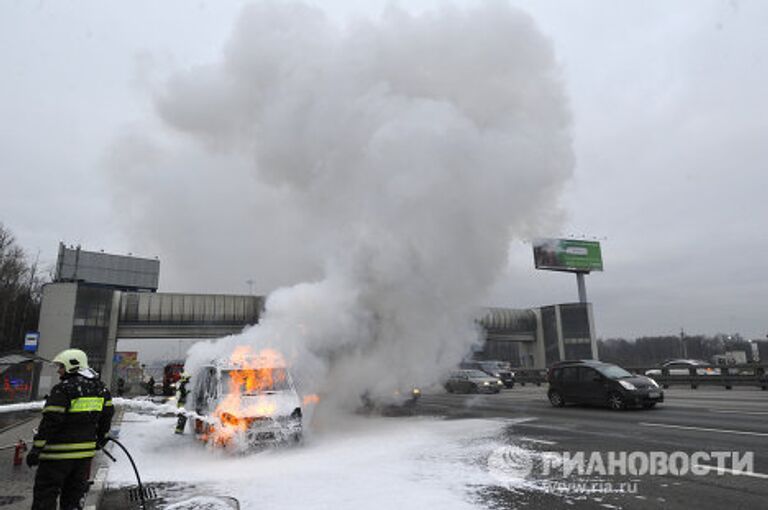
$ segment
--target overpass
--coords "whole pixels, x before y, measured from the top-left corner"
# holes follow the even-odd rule
[[[218,338],[241,332],[246,326],[258,323],[264,304],[264,296],[164,293],[119,289],[104,285],[77,281],[49,283],[44,287],[39,329],[40,333],[39,356],[51,360],[59,351],[72,347],[79,348],[88,353],[91,363],[106,383],[111,383],[113,376],[113,361],[118,339],[142,339],[148,341],[163,339],[195,339]],[[591,304],[573,303],[530,309],[487,308],[478,321],[485,333],[485,340],[480,351],[473,353],[476,358],[508,361],[518,367],[541,368],[561,359],[598,357],[593,330]],[[52,367],[46,367],[40,372],[39,395],[44,395],[56,380]]]
[[[196,339],[217,338],[241,332],[245,327],[258,323],[264,304],[263,296],[241,295],[165,293],[122,290],[103,285],[79,281],[75,282],[56,282],[44,285],[39,327],[40,334],[39,355],[50,360],[59,352],[70,347],[79,348],[87,352],[92,366],[102,374],[102,379],[109,384],[112,379],[114,356],[118,339]],[[39,395],[44,395],[56,380],[53,367],[44,367],[40,375]]]
[[[163,339],[174,338],[193,339],[216,338],[240,332],[246,326],[257,323],[265,300],[260,296],[127,292],[122,292],[120,298],[115,337],[121,339]]]

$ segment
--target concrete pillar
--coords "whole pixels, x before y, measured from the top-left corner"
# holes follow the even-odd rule
[[[565,360],[565,350],[563,332],[562,324],[561,319],[561,312],[560,305],[555,305],[555,320],[557,336],[558,348],[559,356],[560,360]]]
[[[595,331],[593,311],[592,303],[587,303],[587,311],[590,336],[590,340],[592,356],[592,359],[599,359],[599,355]]]
[[[113,292],[107,340],[105,359],[102,369],[101,380],[106,384],[108,388],[112,388],[113,368],[114,356],[116,349],[118,322],[119,317],[122,292],[117,290]]]
[[[40,336],[38,355],[46,360],[50,360],[60,352],[70,347],[71,343],[78,283],[50,283],[43,286],[43,291],[38,329]],[[54,367],[50,363],[45,363],[41,370],[35,398],[40,398],[48,393],[51,387],[58,382],[58,376]]]
[[[540,308],[535,308],[534,310],[536,317],[536,340],[533,355],[534,353],[534,364],[533,368],[540,369],[546,368],[546,352],[543,329],[542,313]]]

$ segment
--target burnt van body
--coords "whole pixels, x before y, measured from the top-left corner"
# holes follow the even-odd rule
[[[225,360],[218,360],[199,368],[194,377],[192,404],[196,413],[211,420],[196,420],[195,431],[201,439],[227,446],[251,447],[272,443],[300,441],[302,436],[302,413],[301,402],[288,369],[283,366],[266,366],[255,364],[244,365]]]

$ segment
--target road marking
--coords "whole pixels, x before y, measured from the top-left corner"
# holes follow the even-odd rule
[[[555,441],[551,441],[539,439],[524,437],[522,437],[518,440],[522,441],[534,443],[538,444],[542,444],[552,446],[550,445],[555,445],[558,443]]]
[[[756,415],[768,415],[768,412],[751,411],[733,410],[722,410],[710,409],[709,411],[713,413],[724,414],[735,414]]]
[[[719,474],[727,473],[738,476],[747,476],[751,477],[764,479],[768,479],[768,474],[759,473],[746,471],[738,471],[726,468],[718,468],[717,466],[713,466],[704,464],[692,464],[691,468],[702,468],[708,471],[715,471]]]
[[[723,429],[710,428],[676,425],[655,423],[641,422],[639,424],[643,426],[655,427],[670,428],[686,430],[692,430],[710,432],[728,433],[740,435],[750,435],[755,436],[768,437],[768,433]]]

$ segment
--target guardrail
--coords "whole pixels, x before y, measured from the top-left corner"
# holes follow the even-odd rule
[[[745,364],[728,366],[710,365],[692,367],[688,370],[688,374],[670,373],[669,369],[657,367],[625,367],[629,371],[643,376],[648,370],[659,370],[660,374],[650,376],[665,389],[673,385],[686,385],[696,390],[700,385],[711,386],[721,386],[729,390],[736,386],[756,386],[768,391],[768,365]],[[513,368],[516,383],[522,386],[529,384],[540,386],[547,382],[547,369]],[[672,370],[677,373],[680,368]]]
[[[661,373],[648,375],[664,388],[674,385],[687,385],[694,389],[701,385],[710,386],[721,386],[729,390],[736,386],[756,386],[768,391],[768,365],[744,364],[742,365],[706,365],[687,368],[689,373],[679,373],[682,369],[676,368],[671,369],[655,367],[626,368],[632,372],[643,375],[650,370],[656,370]]]
[[[515,374],[515,382],[523,387],[527,384],[535,384],[537,387],[544,383],[547,383],[547,369],[541,369],[517,368],[512,370]]]

